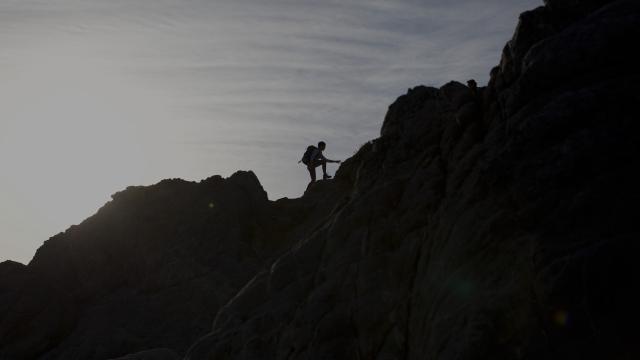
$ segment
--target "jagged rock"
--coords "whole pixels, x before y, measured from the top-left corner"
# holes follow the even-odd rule
[[[525,13],[487,87],[472,90],[455,81],[438,88],[417,86],[390,106],[378,138],[367,143],[340,167],[334,180],[312,184],[301,198],[269,201],[254,174],[242,171],[226,179],[216,176],[196,184],[174,178],[150,187],[132,187],[118,194],[93,217],[46,242],[27,267],[12,263],[0,263],[0,359],[143,358],[230,359],[567,359],[638,358],[634,331],[638,318],[635,267],[640,232],[636,225],[640,132],[636,111],[640,78],[635,68],[639,60],[631,46],[639,40],[640,3],[629,0],[609,1],[549,0],[544,7]]]
[[[575,19],[577,17],[582,16],[600,8],[609,3],[615,2],[615,0],[544,0],[544,4],[551,10],[553,11],[555,16],[563,16],[570,18],[564,21]]]
[[[461,84],[451,83],[440,89],[416,87],[390,107],[379,138],[365,146],[337,173],[336,180],[350,182],[354,193],[328,223],[275,263],[270,271],[256,276],[241,293],[221,309],[211,333],[192,346],[186,359],[224,358],[245,359],[261,358],[314,359],[337,358],[430,358],[447,359],[594,358],[630,356],[634,353],[632,320],[622,320],[638,299],[634,292],[621,290],[632,281],[632,256],[620,249],[634,249],[638,233],[631,216],[640,197],[634,185],[640,178],[629,170],[637,165],[638,127],[634,113],[638,75],[634,70],[635,54],[623,59],[607,52],[618,48],[623,33],[637,40],[638,5],[630,1],[621,1],[557,27],[554,9],[542,8],[525,15],[509,47],[508,60],[494,73],[489,89],[482,89],[482,115],[459,124],[459,111],[472,101]],[[591,55],[572,68],[564,57],[577,58],[586,51]],[[314,259],[301,254],[320,254]]]
[[[177,179],[163,181],[151,187],[132,187],[113,195],[113,200],[81,224],[51,238],[38,251],[28,266],[7,262],[1,264],[0,269],[0,359],[15,359],[39,357],[43,359],[63,358],[104,359],[155,347],[168,347],[182,354],[196,338],[207,332],[218,308],[227,301],[261,268],[265,266],[291,242],[284,232],[298,225],[311,226],[321,220],[310,217],[317,212],[325,212],[334,197],[326,196],[311,209],[295,200],[271,204],[253,172],[237,172],[227,180],[216,175],[197,184]],[[288,208],[295,209],[295,219],[286,219]]]

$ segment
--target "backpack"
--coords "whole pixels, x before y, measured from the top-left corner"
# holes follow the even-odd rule
[[[317,148],[314,146],[308,146],[302,158],[302,162],[306,165],[307,165],[310,163],[312,154],[314,153]]]

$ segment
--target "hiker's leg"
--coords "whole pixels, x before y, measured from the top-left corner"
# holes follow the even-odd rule
[[[311,180],[311,182],[315,182],[316,180],[316,175],[315,166],[307,166],[307,168],[310,174]]]
[[[324,160],[322,160],[321,165],[322,163],[322,168],[324,176],[325,175],[327,175],[326,168],[326,161]]]

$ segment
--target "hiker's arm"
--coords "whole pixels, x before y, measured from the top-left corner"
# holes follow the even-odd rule
[[[321,151],[318,157],[322,160],[326,161],[328,163],[338,163],[341,161],[337,160],[333,160],[326,158],[322,152]]]

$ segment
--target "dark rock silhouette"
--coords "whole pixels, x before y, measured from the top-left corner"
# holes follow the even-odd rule
[[[118,194],[94,216],[45,242],[28,266],[7,262],[0,264],[0,359],[91,359],[443,359],[630,359],[640,357],[635,341],[638,317],[635,260],[639,250],[636,206],[640,203],[638,93],[640,57],[633,48],[640,38],[640,3],[636,1],[548,0],[545,6],[523,14],[513,38],[505,47],[500,65],[493,69],[489,85],[474,92],[456,81],[439,88],[416,86],[390,106],[378,138],[366,144],[339,168],[334,180],[313,184],[301,198],[269,201],[253,173],[240,172],[227,179],[213,177],[198,183],[170,179],[150,187],[132,187]]]
[[[312,213],[330,205],[331,196],[316,202],[315,208],[300,205],[299,201],[287,200],[271,203],[252,172],[238,172],[228,179],[215,176],[196,184],[180,180],[166,180],[150,187],[131,187],[113,196],[113,200],[81,224],[53,237],[42,246],[28,266],[7,262],[0,264],[0,359],[25,358],[104,359],[157,347],[167,347],[183,353],[196,338],[209,330],[216,310],[233,296],[258,270],[271,262],[273,257],[293,241],[285,232],[299,226],[313,227],[317,221]],[[281,216],[281,209],[291,209],[294,215]]]

